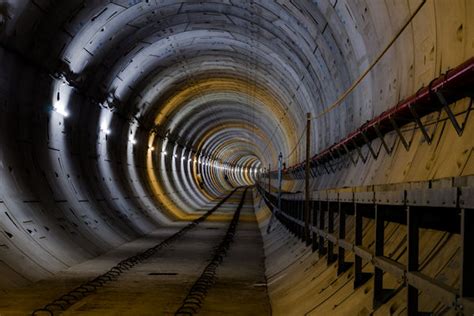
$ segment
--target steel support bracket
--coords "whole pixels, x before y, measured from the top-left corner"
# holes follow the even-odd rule
[[[420,129],[425,139],[428,144],[431,144],[432,141],[432,137],[428,134],[428,132],[425,127],[415,109],[410,105],[408,107],[416,123]]]
[[[375,152],[372,146],[372,144],[370,140],[367,137],[364,132],[361,131],[360,133],[362,136],[364,140],[364,141],[368,147],[369,151],[372,155],[374,159],[377,159],[378,157],[378,153]]]
[[[396,122],[391,116],[389,119],[393,127],[400,139],[407,152],[408,151],[409,151],[411,145],[411,141],[409,142],[406,140]]]
[[[353,141],[354,145],[359,156],[363,163],[365,164],[367,160],[367,157],[364,157],[362,152],[360,148],[354,140]]]
[[[381,141],[382,145],[389,156],[392,152],[392,148],[389,147],[385,140],[384,135],[380,132],[379,125],[378,123],[373,126],[375,127],[373,127],[378,137]]]
[[[463,132],[464,126],[459,125],[459,124],[449,105],[446,100],[441,91],[436,91],[435,93],[440,103],[447,114],[449,119],[451,122],[459,137],[460,136],[461,136]]]
[[[346,144],[343,144],[344,149],[349,157],[354,166],[356,166],[358,162],[358,160],[355,160],[353,156],[351,151],[348,148]]]

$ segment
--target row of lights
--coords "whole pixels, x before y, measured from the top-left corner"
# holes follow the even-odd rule
[[[61,115],[66,118],[69,117],[69,113],[66,109],[65,106],[61,106],[63,102],[60,102],[60,96],[58,91],[58,94],[55,106],[53,106],[53,111]],[[66,77],[62,74],[59,75],[54,78],[61,81],[61,86],[66,86],[71,89],[75,88],[68,81]],[[243,171],[243,168],[237,166],[231,167],[227,165],[222,166],[217,163],[217,168],[221,170],[223,169],[227,171],[233,169],[239,171]],[[111,135],[112,131],[105,123],[101,125],[100,131],[107,135]],[[133,145],[137,144],[137,140],[133,137],[129,137],[129,142]],[[156,148],[153,146],[149,146],[148,149],[153,152]],[[197,160],[195,157],[194,163],[199,162],[197,163],[202,164],[201,159]],[[161,151],[162,155],[165,156],[168,154],[166,151]],[[257,168],[254,169],[250,168],[250,172],[257,172]],[[204,165],[209,166],[213,164],[209,162],[205,162]],[[172,156],[176,159],[178,156],[175,154]],[[183,156],[180,158],[184,161],[186,158]],[[249,173],[249,168],[244,169]],[[188,163],[192,161],[192,159],[188,159]]]
[[[229,167],[228,165],[220,166],[222,165],[217,165],[216,167],[221,170],[223,169],[227,171],[231,170],[231,168],[235,168],[236,171],[243,171],[243,167]],[[102,124],[101,127],[100,131],[104,133],[106,135],[111,135],[111,130],[104,124]],[[55,108],[54,107],[55,112],[56,112],[64,116],[64,117],[68,117],[69,113],[65,111],[61,111]],[[129,142],[133,145],[137,144],[136,138],[130,137]],[[155,151],[155,147],[153,146],[149,146],[148,148],[151,152]],[[198,162],[201,166],[202,163],[200,159],[198,161],[195,157],[194,162],[194,163]],[[161,151],[162,155],[165,156],[168,154],[167,151]],[[255,173],[257,172],[257,168],[254,169],[250,168],[250,172],[254,172]],[[213,164],[209,162],[205,162],[204,165],[209,166]],[[173,156],[175,159],[179,157],[175,153]],[[184,161],[187,158],[183,156],[180,159]],[[188,162],[190,162],[193,160],[189,157]],[[248,172],[249,172],[249,168],[244,169]]]
[[[111,130],[103,125],[101,127],[101,131],[105,133],[106,135],[110,135],[111,134]],[[223,166],[217,165],[216,167],[221,170],[223,169],[228,171],[232,168],[227,165]],[[129,139],[132,145],[135,145],[137,142],[135,138],[131,137]],[[149,151],[154,152],[156,147],[152,146],[148,146]],[[163,151],[160,153],[164,156],[165,156],[169,153],[167,151]],[[194,163],[199,162],[197,163],[202,164],[201,160],[199,159],[198,161],[195,157],[194,162]],[[236,167],[234,166],[238,172],[240,168],[240,171],[244,171],[242,167]],[[256,167],[253,171],[251,167],[250,169],[250,173],[252,170],[255,174],[257,172],[257,168]],[[203,164],[206,166],[209,166],[213,163],[207,162]],[[175,153],[173,156],[175,159],[179,157]],[[187,158],[183,156],[180,159],[184,161]],[[190,162],[193,160],[189,157],[188,162]],[[249,168],[246,168],[246,171],[249,172]]]
[[[243,167],[234,167],[227,165],[219,165],[219,163],[213,163],[217,164],[216,168],[223,170],[229,171],[233,168],[237,171],[244,171]],[[204,163],[199,159],[194,158],[194,163],[202,164],[206,166],[211,166],[213,162],[204,162]],[[258,171],[257,167],[253,168],[245,168],[245,171],[248,172],[252,173],[252,172],[256,174]],[[167,156],[169,152],[165,151],[160,152],[163,156]],[[180,159],[184,161],[187,158],[183,155]],[[179,157],[175,153],[173,156],[175,159]],[[150,150],[154,151],[154,147],[149,146]],[[191,162],[193,161],[190,157],[187,162]],[[262,171],[262,170],[263,169],[259,170]]]

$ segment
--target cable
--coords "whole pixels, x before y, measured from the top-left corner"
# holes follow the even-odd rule
[[[359,84],[368,74],[375,66],[392,46],[399,37],[412,21],[417,14],[419,12],[426,2],[426,0],[422,0],[421,2],[414,12],[388,44],[377,57],[369,66],[349,88],[332,104],[314,117],[315,120],[320,118],[334,109],[339,106],[342,102]]]
[[[422,0],[421,2],[413,13],[383,50],[379,54],[377,57],[369,66],[358,78],[357,80],[353,82],[349,88],[333,103],[317,115],[312,117],[312,120],[316,120],[319,119],[336,108],[339,107],[346,97],[353,92],[353,91],[371,71],[398,39],[404,31],[409,25],[418,13],[422,8],[426,2],[426,0]],[[295,149],[294,147],[292,151],[287,157],[290,157]],[[269,139],[272,140],[274,135],[274,132]],[[270,140],[265,148],[265,153],[267,148]],[[298,145],[300,141],[299,139]]]
[[[292,156],[292,155],[298,147],[302,140],[304,135],[305,135],[305,130],[303,130],[298,140],[298,141],[289,154],[284,158],[285,160]]]

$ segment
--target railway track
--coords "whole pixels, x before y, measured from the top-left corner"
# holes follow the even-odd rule
[[[160,251],[169,247],[179,239],[202,222],[206,220],[209,216],[217,210],[240,189],[236,188],[226,196],[217,204],[200,217],[156,245],[121,261],[105,273],[100,275],[93,279],[82,284],[40,308],[34,310],[31,314],[32,316],[49,315],[53,316],[66,311],[73,305],[78,303],[85,298],[100,289],[118,280],[123,273],[129,271],[137,265],[145,262]],[[241,210],[247,189],[244,189],[239,207]],[[233,218],[231,225],[235,222]]]
[[[193,315],[199,312],[207,294],[209,289],[215,284],[217,269],[224,259],[234,239],[241,212],[245,199],[248,188],[246,188],[243,193],[241,199],[222,241],[215,249],[208,264],[200,276],[192,286],[184,299],[182,304],[175,314],[177,316]]]

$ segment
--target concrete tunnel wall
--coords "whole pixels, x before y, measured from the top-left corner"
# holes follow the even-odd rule
[[[336,100],[375,59],[421,4],[421,8],[412,21],[374,68],[340,106],[313,122],[311,154],[316,154],[440,75],[474,55],[474,2],[461,0],[395,1],[223,1],[218,3],[186,1],[9,1],[0,1],[0,276],[0,288],[6,289],[28,284],[95,256],[160,227],[196,217],[194,211],[233,186],[254,183],[258,169],[277,165],[277,154],[282,151],[287,166],[304,160],[304,142],[300,141],[308,111],[315,117]],[[474,128],[469,123],[462,137],[455,136],[449,126],[436,125],[437,146],[427,146],[416,130],[411,150],[342,170],[338,174],[314,179],[313,189],[350,187],[418,181],[472,175],[474,170],[471,156]],[[286,181],[285,189],[301,190],[302,181]],[[463,99],[455,108],[460,113],[469,103]],[[284,243],[292,238],[281,233],[279,241]],[[263,218],[269,214],[262,210],[258,215]],[[217,214],[214,221],[226,218]]]

